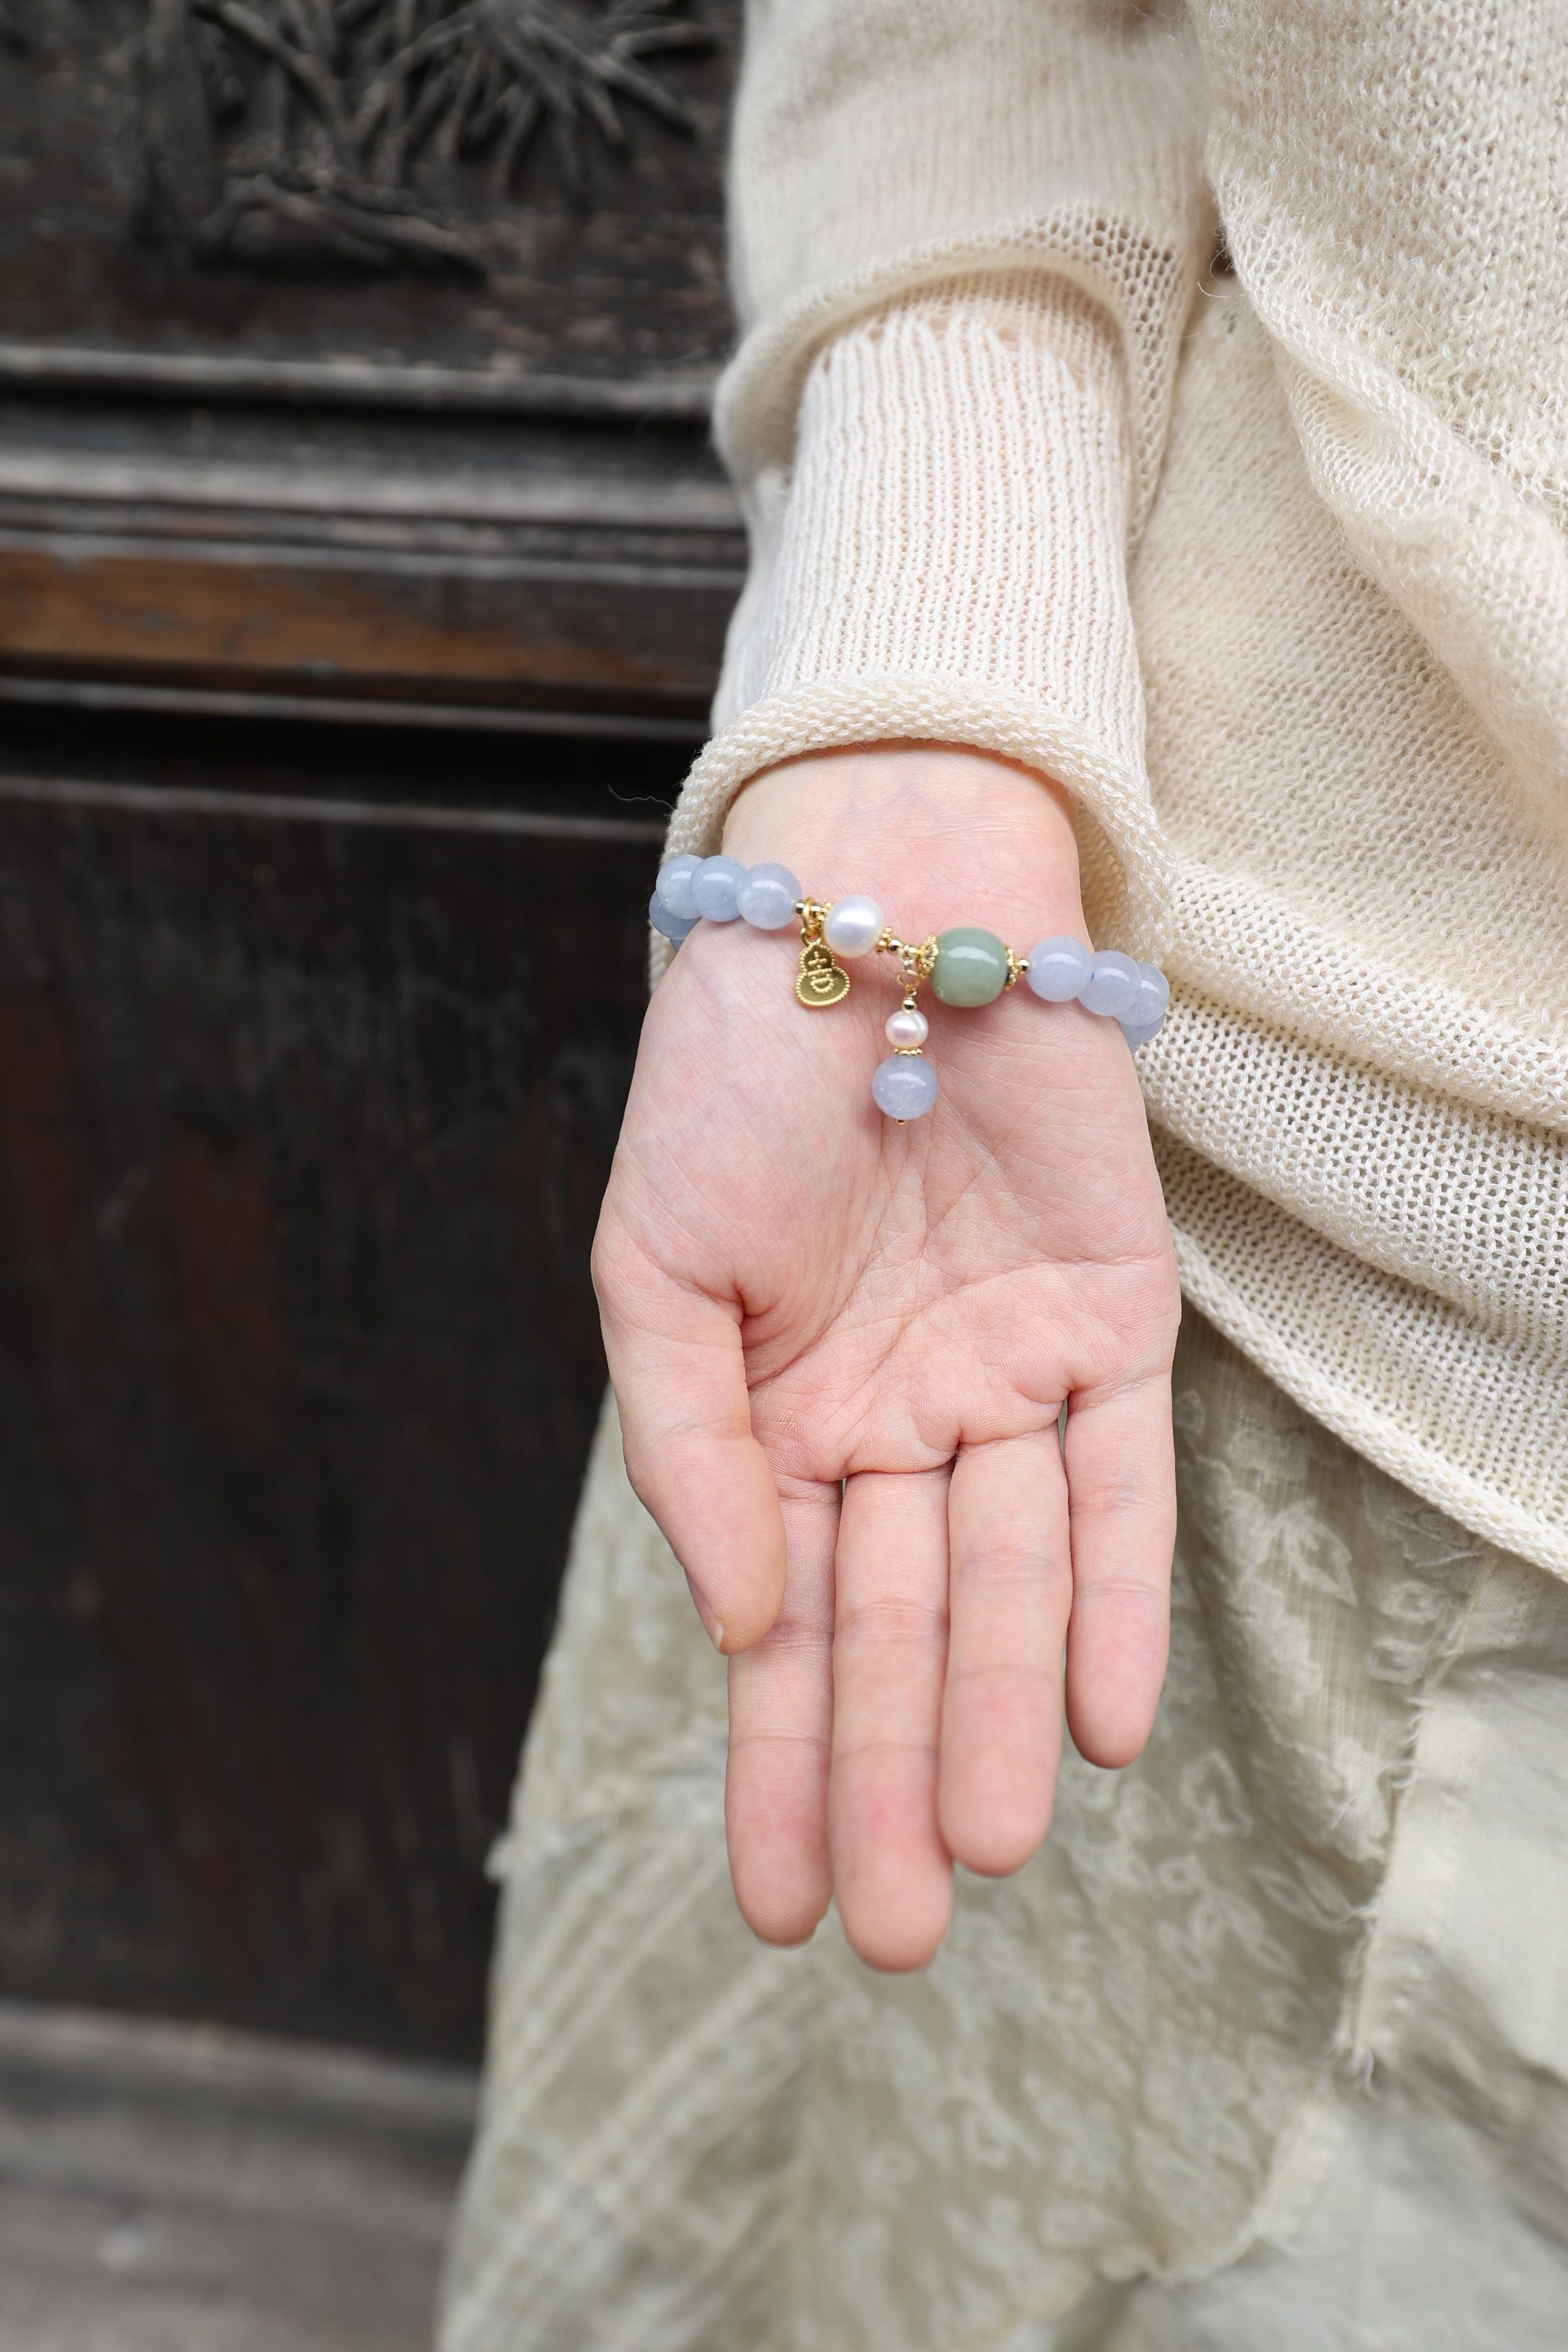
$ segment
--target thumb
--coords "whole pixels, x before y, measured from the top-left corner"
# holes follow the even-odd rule
[[[786,1541],[780,1499],[767,1456],[752,1432],[738,1307],[670,1277],[626,1239],[600,1229],[594,1266],[612,1384],[617,1398],[627,1474],[634,1491],[656,1521],[686,1573],[700,1617],[714,1644],[726,1654],[746,1650],[770,1631],[783,1601]]]

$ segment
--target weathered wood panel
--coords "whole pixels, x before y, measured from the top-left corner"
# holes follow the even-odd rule
[[[239,545],[180,550],[96,534],[90,543],[0,532],[0,668],[26,675],[157,680],[200,688],[550,707],[698,717],[710,700],[735,585],[725,573],[700,579],[644,563],[608,577],[586,564],[376,556]]]
[[[585,1255],[639,1018],[654,815],[574,832],[573,814],[669,793],[710,695],[742,558],[738,518],[705,436],[710,386],[727,347],[719,184],[736,0],[0,0],[0,1992],[179,2011],[439,2053],[476,2048],[489,1922],[480,1864],[510,1784],[601,1380]],[[574,743],[529,734],[570,714]],[[280,714],[337,721],[296,734]]]
[[[728,614],[741,583],[742,541],[732,499],[699,434],[668,426],[639,435],[584,425],[288,415],[227,408],[214,415],[169,404],[142,412],[96,400],[0,399],[0,673],[349,699],[392,698],[700,717],[712,695]]]
[[[722,269],[721,156],[737,10],[732,0],[363,0],[335,10],[249,0],[0,0],[0,674],[170,690],[698,716],[709,702],[742,561],[738,519],[705,441],[709,391],[730,339]]]
[[[586,1256],[643,1005],[644,908],[656,856],[654,822],[174,794],[10,779],[0,780],[0,1991],[180,2012],[444,2053],[477,2048],[489,1924],[482,1865],[511,1777],[603,1376]],[[512,789],[552,806],[549,748],[521,746]],[[604,762],[632,791],[672,782],[668,756]]]

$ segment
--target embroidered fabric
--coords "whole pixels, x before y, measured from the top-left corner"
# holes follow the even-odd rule
[[[1299,2130],[1291,2197],[1261,2218],[1258,2242],[1241,2263],[1190,2284],[1140,2283],[1097,2289],[1060,2322],[1021,2328],[1002,2352],[1344,2352],[1346,2347],[1418,2352],[1556,2352],[1568,2294],[1568,2018],[1557,1960],[1568,1927],[1568,1877],[1560,1827],[1568,1796],[1568,1600],[1559,1581],[1503,1553],[1487,1562],[1441,1676],[1422,1711],[1409,1778],[1349,2023],[1356,2063],[1324,2084]]]

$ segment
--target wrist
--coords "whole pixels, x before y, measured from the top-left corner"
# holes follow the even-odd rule
[[[724,830],[723,850],[744,865],[778,861],[798,875],[803,889],[823,899],[867,892],[887,908],[889,920],[916,937],[956,922],[983,922],[1025,943],[1047,933],[1085,938],[1071,803],[1062,787],[998,756],[945,747],[883,745],[810,755],[752,778],[731,808]]]
[[[678,941],[701,930],[693,956],[711,961],[705,935],[735,921],[772,934],[801,925],[795,995],[811,1010],[837,1005],[851,993],[850,964],[890,957],[903,1001],[884,1016],[887,1054],[872,1074],[872,1099],[891,1120],[920,1120],[934,1107],[941,1086],[923,1049],[931,1026],[919,992],[960,1013],[984,1011],[1025,980],[1028,995],[1066,1011],[1076,1034],[1116,1022],[1134,1051],[1158,1030],[1169,992],[1162,974],[1117,950],[1089,948],[1079,898],[1076,842],[1066,795],[1007,761],[941,749],[887,746],[795,761],[758,776],[731,808],[721,856],[678,855],[661,870],[650,915],[657,928]]]

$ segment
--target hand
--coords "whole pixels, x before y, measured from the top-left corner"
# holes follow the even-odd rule
[[[900,991],[889,958],[854,962],[847,1001],[809,1012],[794,996],[798,936],[702,924],[654,993],[595,1247],[595,1268],[631,1482],[680,1559],[709,1633],[731,1658],[729,1850],[739,1906],[759,1936],[784,1944],[808,1937],[834,1895],[854,1948],[883,1969],[923,1966],[950,1920],[952,1860],[994,1875],[1018,1868],[1047,1831],[1065,1711],[1079,1751],[1105,1767],[1130,1761],[1147,1738],[1164,1669],[1174,1513],[1168,1377],[1180,1307],[1172,1250],[1131,1058],[1115,1023],[1013,991],[982,1011],[948,1011],[923,994],[941,1097],[926,1119],[900,1128],[873,1107],[868,1086]],[[868,892],[903,938],[977,921],[1026,950],[1041,936],[1084,932],[1066,796],[1005,761],[963,751],[883,747],[795,761],[752,782],[732,809],[724,845],[743,862],[783,861],[817,898]]]

